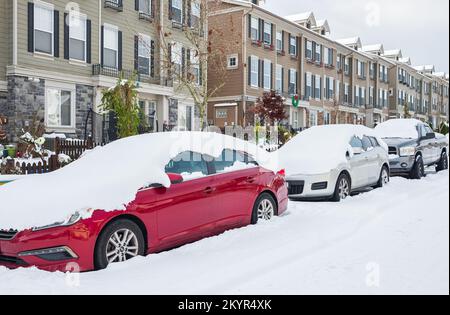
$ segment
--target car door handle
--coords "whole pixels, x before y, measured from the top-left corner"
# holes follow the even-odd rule
[[[204,189],[204,193],[206,194],[210,194],[214,192],[216,189],[212,187],[208,187]]]
[[[247,177],[246,181],[249,183],[254,183],[255,181],[255,177],[250,176],[248,177]]]

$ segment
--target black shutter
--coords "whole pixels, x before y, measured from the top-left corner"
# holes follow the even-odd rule
[[[187,24],[190,28],[192,25],[192,4],[191,0],[186,0],[187,2]]]
[[[172,46],[169,42],[168,47],[168,65],[167,63],[168,69],[168,75],[171,79],[172,75],[172,71],[173,67],[172,60]]]
[[[153,40],[151,40],[151,44],[150,67],[150,73],[151,77],[155,77],[155,41]]]
[[[169,0],[168,3],[168,7],[169,5],[168,10],[169,20],[173,20],[173,15],[172,4],[172,0]]]
[[[87,51],[86,62],[89,64],[93,63],[92,62],[92,25],[91,20],[87,20],[86,23],[86,28],[87,32],[86,36],[87,42],[86,47],[87,45]]]
[[[284,86],[285,84],[285,70],[283,67],[281,70],[281,94],[283,94],[285,90]]]
[[[188,21],[187,3],[188,0],[182,0],[183,16],[182,18],[183,22],[182,24],[185,25],[187,25]]]
[[[311,98],[315,98],[316,96],[316,76],[314,75],[312,75],[312,89]]]
[[[122,71],[122,31],[118,31],[118,70],[121,71]]]
[[[291,81],[290,83],[291,73],[291,69],[289,69],[288,72],[288,91],[289,95],[291,93],[290,89],[290,85]]]
[[[191,51],[190,49],[186,49],[186,77],[190,79],[189,76],[189,75],[191,71],[191,61],[190,57],[191,55]]]
[[[275,26],[272,22],[271,27],[271,43],[273,46],[275,42],[274,37],[275,39]]]
[[[30,3],[32,2],[28,3],[28,52],[34,52],[34,3]]]
[[[264,70],[265,72],[264,65],[264,60],[260,60],[260,68],[261,70],[259,74],[260,78],[260,85],[259,85],[262,89],[264,86]]]
[[[54,57],[59,57],[59,12],[60,11],[56,10],[54,12]]]
[[[70,59],[70,55],[69,50],[70,49],[69,44],[70,39],[69,36],[70,32],[69,34],[68,16],[68,13],[64,13],[64,59]]]
[[[185,48],[182,48],[181,53],[182,54],[181,59],[181,64],[182,62],[181,66],[182,70],[181,68],[181,76],[184,77],[185,77],[186,71],[186,60],[185,56],[186,52]]]
[[[285,51],[285,31],[282,31],[282,48],[281,46],[282,51]]]
[[[101,54],[100,58],[100,62],[103,67],[104,61],[104,26],[101,26],[101,41],[100,46],[101,44],[101,50],[100,54]]]
[[[309,99],[308,91],[307,80],[307,76],[308,76],[306,72],[304,75],[304,100],[308,101]]]
[[[139,9],[139,0],[135,0],[135,11],[139,11],[140,7]]]
[[[271,76],[270,89],[273,90],[274,73],[274,65],[275,64],[271,63]]]
[[[260,21],[259,39],[261,41],[265,40],[264,39],[264,23],[265,23],[263,19],[258,20]]]
[[[296,87],[295,94],[300,94],[298,93],[299,89],[299,74],[300,73],[296,72],[296,79],[295,77],[296,81]]]
[[[203,78],[203,73],[202,68],[203,70],[202,65],[200,61],[199,70],[199,85],[203,85],[203,80],[202,82]]]
[[[248,18],[248,37],[251,38],[252,36],[251,32],[252,28],[252,24],[251,26],[252,21],[252,17],[249,13]]]
[[[139,37],[140,36],[136,35],[134,37],[134,69],[138,72],[139,72],[138,65],[138,60],[139,42]]]
[[[155,16],[156,6],[155,4],[156,0],[152,0],[151,3],[151,15],[154,19]]]
[[[248,62],[247,66],[248,70],[247,68],[248,72],[248,85],[251,86],[251,61],[252,61],[251,57],[248,57]]]

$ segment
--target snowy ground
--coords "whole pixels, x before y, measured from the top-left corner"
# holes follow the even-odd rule
[[[28,293],[33,294],[155,294],[449,294],[449,172],[431,174],[422,181],[410,181],[396,177],[388,187],[356,196],[339,204],[329,203],[291,203],[287,214],[270,222],[233,231],[167,252],[113,266],[105,271],[69,276],[59,273],[48,273],[30,269],[10,271],[0,267],[0,294]]]

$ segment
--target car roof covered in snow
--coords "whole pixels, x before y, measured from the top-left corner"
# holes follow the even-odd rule
[[[327,125],[323,126],[315,126],[300,133],[279,150],[279,155],[280,165],[285,169],[288,176],[301,174],[305,175],[320,174],[326,173],[337,167],[342,163],[347,163],[346,153],[353,154],[350,144],[350,140],[355,136],[359,137],[368,136],[376,137],[379,143],[387,150],[387,146],[381,139],[376,136],[374,130],[361,125]]]
[[[375,130],[378,136],[382,138],[398,138],[413,139],[417,139],[418,135],[417,126],[424,123],[422,121],[415,119],[392,119],[384,122],[376,126]]]
[[[76,212],[80,212],[84,218],[91,216],[93,210],[103,210],[108,211],[125,210],[127,204],[134,200],[138,190],[148,185],[157,183],[169,187],[171,183],[165,171],[165,167],[168,162],[182,152],[191,151],[209,155],[215,157],[219,156],[224,149],[233,149],[251,154],[260,165],[270,169],[270,156],[267,152],[248,142],[220,134],[209,132],[167,132],[141,135],[118,140],[106,146],[97,148],[65,167],[52,173],[25,177],[20,180],[6,184],[0,190],[0,228],[5,229],[11,228],[20,230],[49,224],[63,220]]]

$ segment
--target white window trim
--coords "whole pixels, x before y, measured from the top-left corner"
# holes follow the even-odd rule
[[[82,13],[77,12],[77,17],[82,23],[84,20],[85,25],[85,29],[84,46],[84,60],[75,59],[73,58],[69,58],[69,60],[74,62],[81,63],[87,63],[87,15]],[[70,54],[70,39],[72,39],[71,34],[71,28],[69,24],[69,56]],[[69,19],[71,19],[70,15],[69,14]],[[78,40],[80,39],[75,39]]]
[[[184,14],[183,7],[183,0],[180,0],[180,2],[181,6],[179,7],[175,5],[175,1],[172,1],[172,8],[173,8],[177,9],[181,11],[181,16],[180,14],[181,21],[175,21],[172,16],[172,21],[174,21],[174,22],[182,24],[184,22],[183,18]]]
[[[227,57],[227,69],[238,69],[239,67],[239,55],[237,54],[232,54]],[[236,65],[231,65],[230,63],[232,59],[235,59],[236,61]]]
[[[139,37],[138,46],[138,57],[144,58],[148,59],[149,63],[148,61],[149,66],[147,70],[148,70],[148,73],[143,74],[149,76],[151,73],[151,50],[151,43],[152,39],[151,36],[144,34],[139,34],[138,37]],[[139,45],[142,43],[146,44],[145,43],[147,40],[148,42],[149,47],[146,48],[149,50],[149,54],[146,56],[144,56],[140,54]]]
[[[75,132],[76,126],[76,85],[58,82],[47,81],[45,83],[45,97],[44,124],[46,129],[53,131],[62,131],[71,133]],[[52,89],[68,91],[71,93],[71,126],[54,126],[48,125],[48,120],[47,118],[48,114],[47,97],[47,89]]]
[[[278,64],[276,66],[276,72],[275,76],[276,76],[275,80],[276,82],[275,87],[278,92],[281,92],[283,88],[283,66]]]
[[[270,39],[270,42],[268,43],[266,43],[264,38],[262,39],[265,45],[271,45],[273,41],[272,36],[272,32],[273,32],[272,28],[272,24],[266,21],[265,20],[263,27],[263,31],[264,35],[269,35]],[[265,32],[267,31],[266,27],[270,28],[269,32]]]
[[[36,37],[34,33],[36,29],[35,25],[33,25],[33,46],[34,54],[42,55],[45,56],[49,56],[53,57],[54,55],[54,35],[55,37],[54,30],[54,5],[49,3],[38,0],[34,0],[34,5],[52,11],[52,21],[51,25],[52,29],[51,46],[51,53],[48,53],[35,51],[36,43]],[[36,17],[34,16],[33,18],[35,22],[36,21]],[[36,11],[34,11],[34,14],[36,14]]]
[[[105,31],[108,29],[112,31],[116,32],[117,39],[117,43],[118,43],[118,39],[119,29],[117,26],[111,24],[105,23],[103,25]],[[115,68],[118,68],[118,52],[119,48],[117,45],[116,49],[108,48],[106,48],[106,42],[105,40],[106,36],[104,36],[104,38],[103,49],[107,49],[114,50],[116,53]]]
[[[264,90],[268,91],[272,88],[271,84],[272,78],[272,62],[269,60],[265,59],[264,61],[264,65],[263,82],[263,86]],[[267,77],[269,80],[269,86],[266,86],[266,81]]]
[[[251,19],[251,24],[250,26],[251,30],[251,34],[253,37],[253,30],[255,30],[257,31],[257,35],[256,38],[254,38],[252,37],[252,40],[260,40],[260,27],[259,18],[252,16]],[[256,20],[256,27],[254,27],[253,22],[255,22]]]
[[[259,58],[256,56],[251,56],[250,73],[251,77],[250,80],[250,86],[254,88],[259,88],[258,79],[259,81]],[[254,62],[256,62],[256,71],[252,71],[253,67],[252,67]],[[257,76],[256,77],[256,84],[253,84],[253,75]]]
[[[151,16],[153,14],[152,9],[153,9],[152,6],[152,2],[155,0],[146,0],[148,3],[149,8],[149,12],[145,12],[141,9],[140,2],[139,5],[139,12],[142,13],[147,14]]]
[[[293,84],[295,88],[294,89],[294,94],[296,90],[297,91],[298,91],[297,82],[297,78],[298,74],[296,69],[292,69],[291,67],[290,71],[289,84],[289,88],[291,84]],[[292,83],[292,78],[294,78],[294,80]]]

